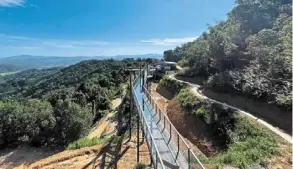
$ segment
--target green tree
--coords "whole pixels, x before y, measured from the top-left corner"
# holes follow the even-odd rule
[[[57,135],[56,138],[57,138],[59,142],[64,143],[72,142],[82,136],[86,135],[89,129],[92,124],[93,119],[92,114],[88,110],[81,107],[77,104],[68,100],[59,100],[54,108],[54,114],[56,118],[56,128],[55,130]]]

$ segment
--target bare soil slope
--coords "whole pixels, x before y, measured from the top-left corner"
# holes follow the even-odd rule
[[[64,169],[62,168],[71,169],[99,168],[113,168],[130,169],[135,167],[136,163],[136,136],[135,131],[132,135],[131,140],[127,137],[120,142],[111,144],[100,145],[73,150],[66,150],[64,151],[35,162],[23,164],[14,168],[16,169],[30,169],[34,168],[47,169]],[[146,144],[145,140],[143,141],[140,136],[139,144],[140,162],[141,162],[149,166],[150,162],[150,158],[147,144]]]
[[[214,155],[217,153],[217,149],[213,142],[213,138],[206,125],[201,119],[199,119],[193,115],[185,113],[184,112],[181,108],[178,99],[175,97],[174,99],[170,100],[168,105],[167,110],[168,117],[173,124],[180,133],[181,135],[185,137],[191,142],[199,148],[204,154],[209,156]]]
[[[53,154],[55,154],[63,150],[62,149],[61,147],[41,147],[39,148],[33,147],[29,145],[24,144],[24,145],[19,146],[16,148],[10,148],[2,150],[1,149],[0,156],[0,168],[10,169],[14,167],[24,163],[28,163],[39,160],[43,158],[45,158]]]

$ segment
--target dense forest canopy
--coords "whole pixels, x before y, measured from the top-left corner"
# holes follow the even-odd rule
[[[139,60],[130,59],[126,59],[121,61],[113,60],[95,60],[83,61],[79,63],[65,68],[35,69],[29,70],[14,74],[5,76],[0,79],[0,146],[20,142],[24,140],[33,145],[60,144],[63,145],[73,141],[80,137],[84,136],[93,123],[103,115],[110,107],[111,100],[122,95],[129,79],[129,72],[125,69],[130,67],[139,68]]]
[[[228,19],[213,26],[209,26],[207,31],[202,33],[201,36],[194,41],[185,44],[172,50],[168,50],[164,52],[164,59],[168,61],[173,61],[178,62],[186,68],[185,75],[207,77],[206,86],[216,91],[236,93],[244,95],[276,104],[285,109],[291,110],[292,100],[291,92],[292,90],[292,69],[291,65],[292,57],[292,0],[236,0],[236,5],[228,15]]]

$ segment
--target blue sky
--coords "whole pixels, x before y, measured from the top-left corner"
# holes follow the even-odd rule
[[[207,28],[207,24],[214,24],[220,20],[226,19],[226,15],[234,6],[234,0],[0,0],[0,56],[9,56],[25,54],[36,55],[59,56],[84,56],[113,55],[132,54],[161,53],[165,50],[170,49],[189,41],[193,41],[197,37]]]

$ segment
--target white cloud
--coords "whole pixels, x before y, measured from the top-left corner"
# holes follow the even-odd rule
[[[79,41],[71,41],[70,43],[73,45],[88,46],[102,45],[106,45],[110,44],[109,42],[101,41],[87,40],[81,40]]]
[[[194,41],[197,37],[185,37],[181,38],[171,38],[157,39],[143,40],[140,42],[145,43],[150,43],[154,45],[177,45],[185,43]]]
[[[24,6],[24,2],[26,1],[23,0],[0,0],[0,7],[12,7],[19,6],[23,7]]]
[[[86,47],[92,47],[103,46],[111,44],[111,43],[105,41],[91,40],[74,40],[54,39],[41,39],[28,37],[22,36],[14,36],[2,34],[0,34],[0,45],[2,41],[3,42],[10,42],[12,46],[14,45],[16,46],[27,45],[40,46],[45,47],[64,48]]]
[[[146,43],[128,42],[124,43],[120,42],[110,42],[92,39],[77,40],[61,39],[54,39],[38,38],[12,35],[0,34],[0,50],[2,56],[9,56],[26,54],[33,55],[38,55],[61,56],[95,56],[102,55],[106,56],[121,55],[130,55],[150,53],[157,53],[162,54],[166,50],[177,46],[173,44],[175,41],[171,39],[165,40],[173,45],[167,46],[161,45],[154,45],[150,43]]]
[[[0,34],[0,40],[1,38],[1,37],[7,39],[23,40],[36,40],[38,39],[28,37],[20,36],[12,36],[4,34]]]
[[[34,8],[38,8],[39,6],[33,4],[29,4],[29,6]]]

